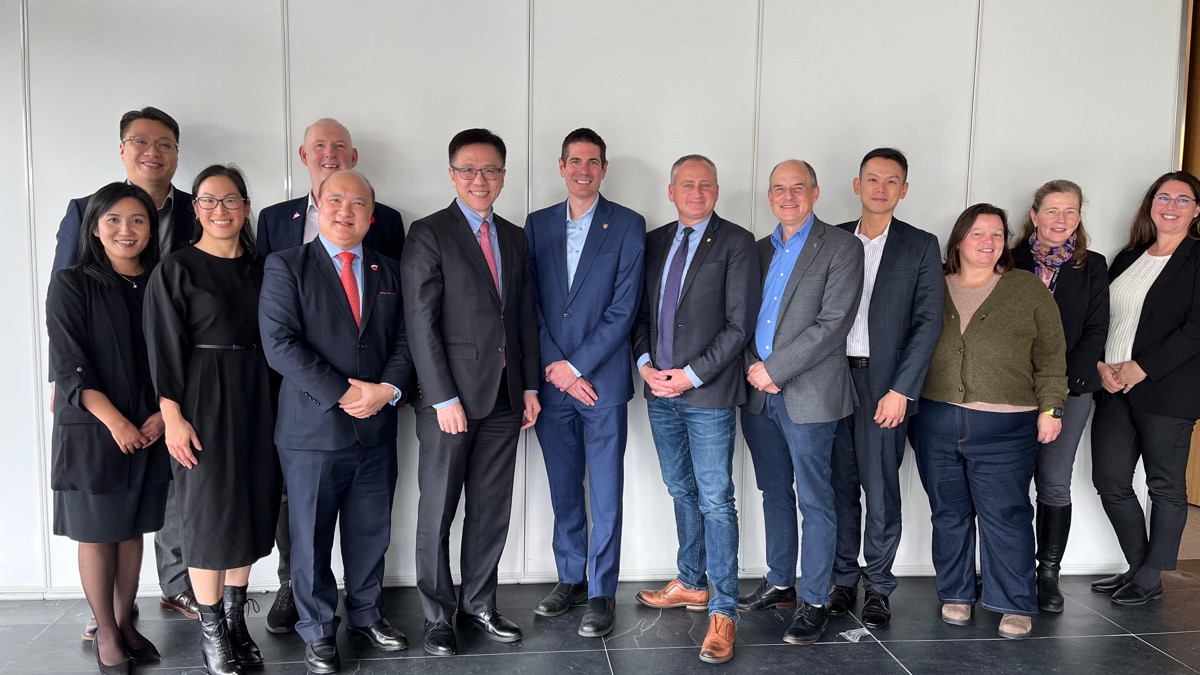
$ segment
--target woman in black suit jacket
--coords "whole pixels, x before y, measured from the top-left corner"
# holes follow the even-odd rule
[[[1103,361],[1096,364],[1105,392],[1100,394],[1093,426],[1093,480],[1129,565],[1129,571],[1092,583],[1093,591],[1111,593],[1116,604],[1137,605],[1161,597],[1160,571],[1174,570],[1187,515],[1185,476],[1192,430],[1200,414],[1200,305],[1200,209],[1200,180],[1184,171],[1162,175],[1146,191],[1132,225],[1128,245],[1115,257],[1110,273],[1111,321]],[[1145,516],[1131,484],[1138,458],[1143,462],[1152,506],[1149,533],[1145,525]]]
[[[139,660],[158,659],[158,650],[135,629],[131,619],[143,552],[143,534],[161,529],[170,477],[167,453],[161,441],[164,427],[152,388],[142,327],[142,295],[147,277],[158,258],[157,213],[149,196],[140,187],[114,182],[92,196],[79,233],[79,264],[56,272],[49,286],[46,311],[49,342],[50,380],[56,385],[52,447],[53,531],[79,542],[79,571],[84,591],[99,628],[93,645],[101,672],[129,673],[130,657]]]
[[[1041,446],[1037,460],[1035,478],[1037,497],[1036,525],[1038,573],[1038,603],[1040,611],[1061,612],[1065,603],[1057,582],[1070,528],[1072,511],[1071,486],[1074,459],[1092,407],[1092,393],[1100,389],[1100,378],[1095,364],[1103,359],[1109,319],[1108,277],[1105,256],[1088,249],[1089,238],[1082,222],[1083,193],[1079,185],[1069,180],[1053,180],[1038,188],[1013,252],[1015,268],[1031,271],[1042,280],[1053,295],[1060,311],[1067,345],[1067,370],[1069,393],[1062,411],[1062,431],[1056,440]]]

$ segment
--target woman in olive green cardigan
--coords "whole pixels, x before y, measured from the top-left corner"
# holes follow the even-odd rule
[[[1033,509],[1028,495],[1040,443],[1054,441],[1061,428],[1061,411],[1067,392],[1064,336],[1059,311],[1048,289],[1030,272],[1014,270],[1005,211],[989,204],[977,204],[966,209],[954,224],[946,249],[946,289],[942,330],[921,395],[920,414],[913,417],[914,442],[919,472],[932,508],[934,566],[943,620],[954,625],[969,625],[976,600],[975,569],[976,520],[982,547],[983,607],[1003,615],[999,627],[1000,636],[1018,638],[1029,636],[1038,608],[1035,583]]]

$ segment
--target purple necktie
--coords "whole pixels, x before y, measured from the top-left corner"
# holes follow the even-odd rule
[[[674,368],[674,357],[673,350],[676,318],[684,270],[687,260],[690,236],[694,228],[683,225],[683,236],[680,244],[671,260],[665,283],[660,315],[656,364],[660,370],[668,370]]]

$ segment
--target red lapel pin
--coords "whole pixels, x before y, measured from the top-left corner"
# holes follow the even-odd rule
[[[608,223],[604,223],[602,226],[602,229],[608,229],[609,225]]]
[[[378,271],[378,265],[374,264],[373,264],[370,266],[372,271]]]

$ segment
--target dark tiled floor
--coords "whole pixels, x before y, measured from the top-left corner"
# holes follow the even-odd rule
[[[430,658],[420,648],[422,620],[415,588],[387,589],[386,618],[408,634],[415,646],[399,654],[383,654],[342,632],[338,639],[345,673],[374,674],[420,672],[462,675],[492,673],[628,673],[650,675],[703,672],[752,673],[962,673],[1200,673],[1200,561],[1188,561],[1164,580],[1164,599],[1142,607],[1120,607],[1087,588],[1093,577],[1064,578],[1063,586],[1068,598],[1064,614],[1035,619],[1033,640],[1011,641],[997,637],[998,616],[980,610],[972,627],[951,627],[941,622],[932,578],[904,578],[893,597],[894,618],[891,625],[853,643],[841,634],[862,627],[856,617],[862,598],[851,615],[833,619],[821,642],[808,648],[782,644],[779,639],[791,618],[788,613],[764,612],[740,617],[734,661],[721,667],[698,662],[697,654],[707,626],[706,615],[679,610],[656,611],[636,604],[633,593],[654,584],[622,583],[619,593],[616,630],[604,640],[585,639],[575,634],[582,608],[548,620],[530,611],[549,585],[501,586],[499,608],[523,627],[524,641],[507,645],[489,642],[470,630],[459,630],[460,657]],[[83,600],[0,602],[0,673],[94,673],[94,657],[78,635],[90,611]],[[155,598],[142,598],[139,628],[164,654],[162,663],[135,671],[201,675],[204,671],[197,649],[198,632],[195,624],[158,608]],[[257,595],[263,611],[248,620],[268,664],[250,673],[303,675],[303,642],[295,635],[267,634],[263,616],[273,597]],[[742,590],[749,591],[757,582],[745,579]]]

